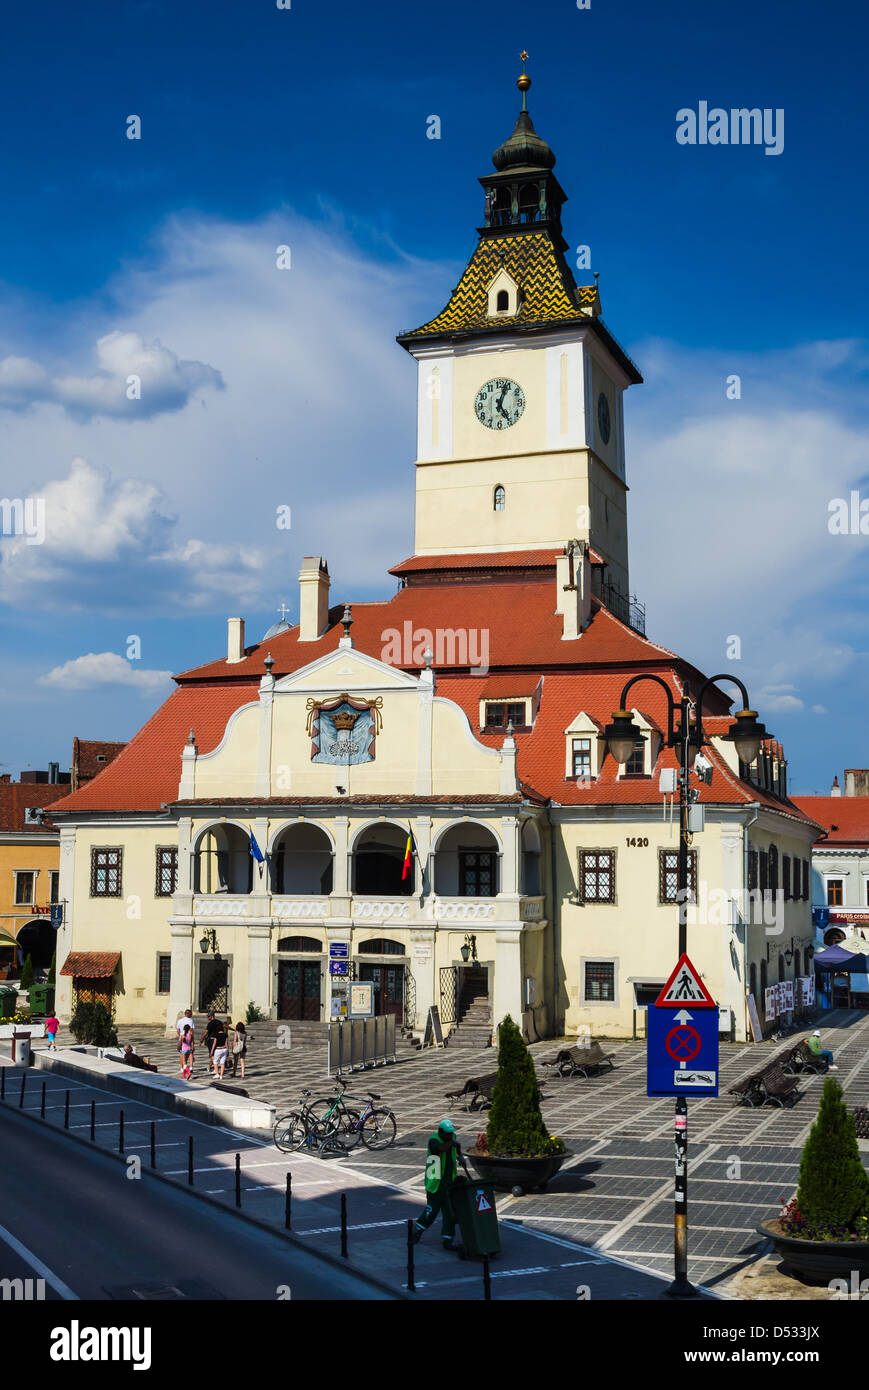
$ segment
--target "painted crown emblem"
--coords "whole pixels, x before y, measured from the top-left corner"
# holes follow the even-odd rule
[[[346,710],[338,713],[334,716],[334,723],[336,730],[352,730],[359,716],[355,713]]]

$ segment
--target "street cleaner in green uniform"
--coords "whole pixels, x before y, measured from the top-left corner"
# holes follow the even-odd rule
[[[415,1221],[415,1241],[419,1241],[424,1231],[434,1223],[440,1211],[442,1219],[441,1237],[444,1249],[453,1249],[455,1220],[450,1191],[457,1177],[457,1164],[461,1163],[464,1173],[469,1176],[467,1167],[452,1121],[444,1118],[428,1141],[425,1174],[427,1201],[425,1209]]]

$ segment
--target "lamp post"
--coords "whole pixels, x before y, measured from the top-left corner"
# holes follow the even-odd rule
[[[728,674],[708,678],[701,686],[695,703],[685,691],[679,701],[679,725],[675,725],[676,701],[668,684],[658,675],[643,673],[631,678],[622,689],[619,709],[613,713],[612,721],[604,730],[604,738],[615,760],[624,766],[642,733],[627,706],[627,696],[633,686],[643,680],[653,681],[663,689],[667,698],[668,720],[666,744],[676,750],[679,766],[679,835],[677,877],[678,931],[678,960],[687,953],[687,919],[689,892],[688,856],[691,837],[689,829],[691,753],[701,751],[705,741],[702,720],[703,699],[707,689],[721,681],[730,681],[739,688],[744,704],[724,738],[734,743],[739,758],[746,764],[754,760],[767,733],[749,704],[747,692],[742,682]],[[687,1096],[682,1094],[675,1097],[675,1195],[674,1218],[674,1280],[667,1292],[674,1297],[691,1297],[697,1293],[687,1278],[688,1209],[687,1204]]]

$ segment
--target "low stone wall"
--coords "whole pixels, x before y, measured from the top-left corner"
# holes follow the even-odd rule
[[[36,1068],[55,1072],[145,1104],[204,1122],[244,1131],[271,1131],[276,1117],[275,1107],[265,1102],[236,1095],[203,1084],[137,1069],[83,1049],[65,1048],[52,1052],[41,1050],[32,1053],[32,1062]]]

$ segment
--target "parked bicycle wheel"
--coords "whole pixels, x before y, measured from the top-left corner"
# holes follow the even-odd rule
[[[274,1126],[273,1135],[275,1145],[284,1152],[291,1152],[300,1148],[304,1145],[308,1130],[303,1116],[298,1112],[293,1112],[279,1119]]]
[[[347,1109],[341,1117],[341,1121],[338,1131],[338,1136],[345,1149],[349,1150],[356,1146],[362,1136],[361,1117],[359,1111]]]
[[[396,1124],[393,1114],[386,1110],[374,1110],[367,1115],[363,1122],[361,1131],[364,1144],[370,1149],[374,1150],[387,1148],[393,1143],[396,1136]]]

